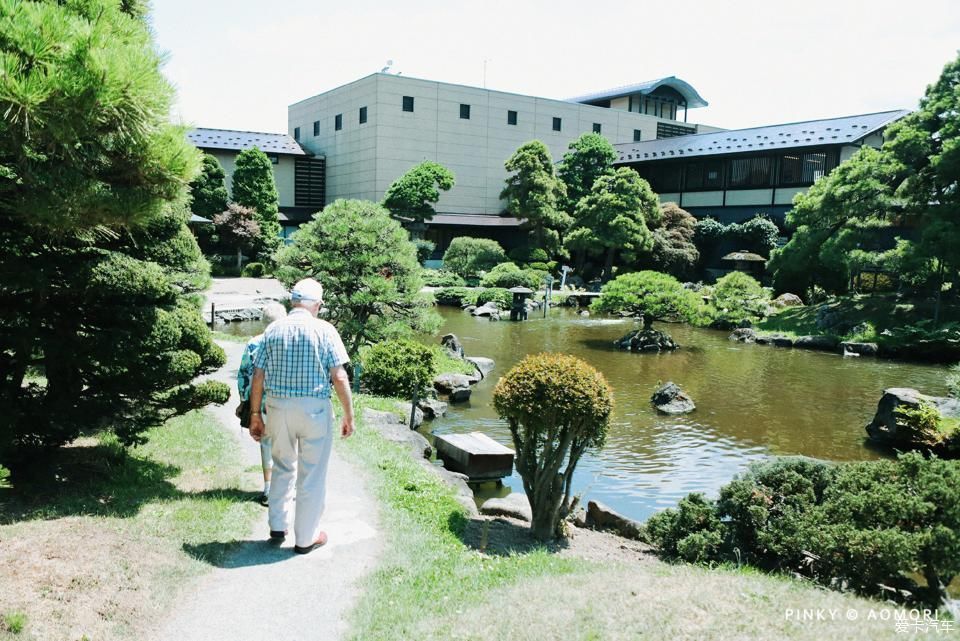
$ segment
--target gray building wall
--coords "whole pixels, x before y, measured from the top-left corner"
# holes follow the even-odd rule
[[[379,73],[293,104],[288,109],[288,133],[300,128],[299,142],[306,150],[327,157],[327,203],[341,197],[380,200],[391,183],[419,162],[431,159],[449,168],[456,175],[456,187],[442,195],[436,209],[442,213],[498,214],[505,208],[499,196],[507,176],[503,163],[523,143],[537,138],[547,145],[555,161],[559,161],[571,142],[599,122],[602,134],[613,143],[633,141],[634,130],[641,130],[641,140],[656,139],[656,123],[673,121],[627,111]],[[414,112],[402,111],[403,96],[414,97]],[[470,105],[470,119],[460,118],[460,104]],[[359,123],[359,108],[367,107],[367,123]],[[517,111],[517,125],[508,124],[508,111]],[[553,131],[553,117],[561,117],[561,131]],[[342,130],[335,130],[335,117],[342,114]],[[318,134],[314,135],[314,122],[318,122]]]
[[[295,157],[287,155],[277,155],[278,163],[272,165],[276,184],[279,196],[279,206],[285,207],[294,206],[295,188],[294,178],[295,174]],[[226,174],[225,181],[227,189],[232,198],[232,178],[235,167],[236,156],[239,154],[239,150],[203,149],[204,153],[209,153],[218,159]],[[273,154],[271,152],[267,152],[268,157]]]

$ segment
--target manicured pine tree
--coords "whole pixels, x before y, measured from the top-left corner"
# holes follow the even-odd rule
[[[261,238],[257,250],[261,259],[269,260],[271,255],[280,246],[279,198],[275,182],[272,164],[268,156],[256,146],[242,151],[237,155],[232,180],[232,195],[233,201],[256,212],[256,219],[261,231]]]
[[[557,178],[549,151],[543,142],[536,140],[523,144],[505,163],[506,170],[512,174],[506,181],[506,186],[501,193],[501,198],[507,200],[507,211],[523,221],[522,228],[531,232],[535,245],[553,255],[561,250],[561,235],[572,222],[571,216],[562,210],[562,202],[566,193],[565,185]]]
[[[225,171],[216,157],[210,154],[204,154],[200,172],[190,184],[190,192],[192,201],[191,210],[195,215],[208,219],[225,211],[227,207],[229,197],[225,183]]]

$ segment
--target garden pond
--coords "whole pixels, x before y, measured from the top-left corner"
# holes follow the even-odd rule
[[[633,327],[633,320],[581,316],[566,308],[551,309],[546,319],[538,309],[525,322],[493,321],[472,316],[456,308],[439,307],[445,322],[438,335],[424,339],[436,343],[444,332],[457,334],[467,355],[494,358],[497,367],[488,378],[475,385],[469,403],[451,405],[445,417],[424,424],[424,432],[444,433],[481,431],[512,448],[509,430],[492,407],[492,392],[498,378],[527,354],[549,351],[576,355],[603,372],[614,391],[615,407],[605,448],[584,454],[575,474],[574,490],[586,500],[598,500],[634,519],[643,520],[659,509],[672,506],[690,491],[713,495],[748,463],[776,455],[803,455],[831,461],[873,460],[888,455],[867,445],[864,427],[871,420],[883,390],[888,387],[913,387],[931,395],[945,394],[945,368],[873,358],[845,358],[837,354],[740,343],[728,340],[728,332],[660,322],[659,328],[669,332],[681,348],[669,354],[619,352],[612,343]],[[649,400],[659,382],[676,382],[696,401],[697,409],[689,415],[669,416],[658,413]],[[478,489],[478,498],[523,491],[520,477],[514,474],[499,488],[489,484]],[[218,330],[249,336],[263,330],[262,323],[245,322],[217,326]]]

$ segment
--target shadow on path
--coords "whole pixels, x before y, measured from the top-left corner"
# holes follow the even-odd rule
[[[217,542],[210,542],[199,544],[184,544],[182,548],[184,552],[196,559],[219,568],[230,569],[273,564],[291,560],[295,555],[289,547],[283,547],[269,543],[266,539],[256,540]]]

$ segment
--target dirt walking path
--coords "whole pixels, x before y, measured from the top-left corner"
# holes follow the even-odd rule
[[[382,547],[377,521],[377,502],[367,491],[361,472],[339,455],[335,443],[328,473],[328,500],[322,523],[329,536],[329,544],[307,555],[294,555],[292,536],[280,548],[273,548],[266,543],[268,532],[265,512],[255,523],[249,536],[225,562],[186,589],[156,638],[160,641],[264,641],[275,639],[290,641],[326,641],[344,638],[347,628],[343,618],[359,596],[358,583],[375,565]],[[215,378],[230,383],[235,395],[228,404],[213,410],[223,427],[241,439],[245,465],[259,466],[259,446],[243,432],[242,438],[233,411],[237,402],[235,386],[236,373],[243,347],[241,343],[222,343],[228,357],[227,365],[215,374]]]

